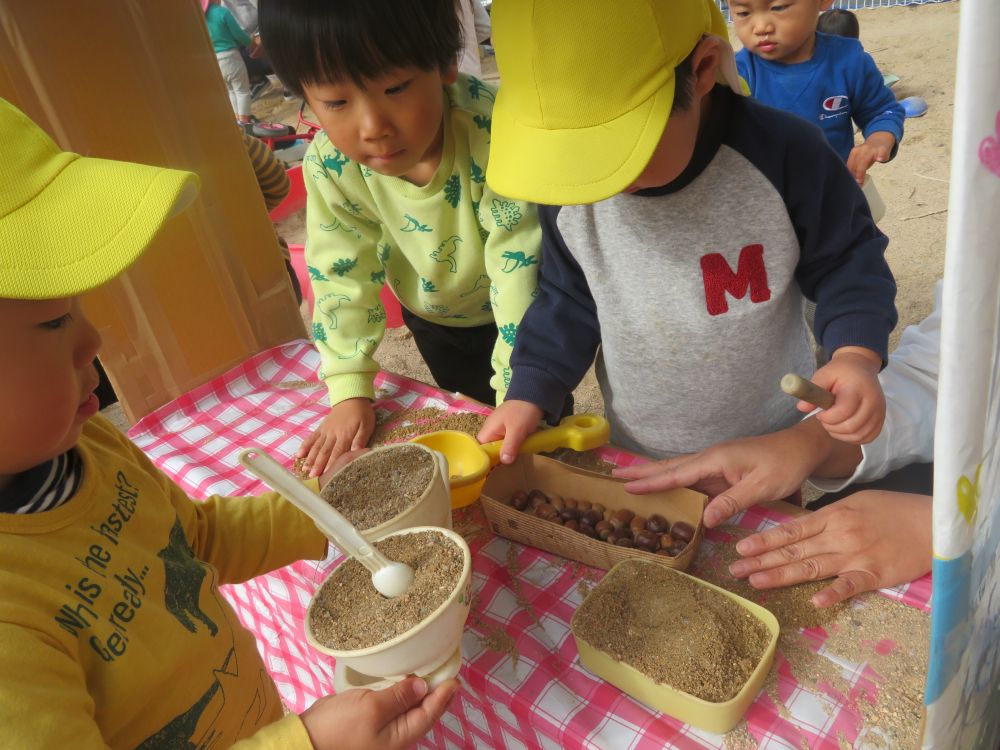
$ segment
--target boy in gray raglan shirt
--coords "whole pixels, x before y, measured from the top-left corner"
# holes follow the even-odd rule
[[[836,404],[817,417],[833,437],[848,442],[869,442],[879,433],[886,408],[876,375],[887,358],[888,335],[896,321],[894,281],[883,256],[887,240],[875,227],[860,189],[815,126],[743,98],[724,24],[713,0],[624,0],[625,6],[583,8],[566,0],[508,0],[492,17],[502,86],[494,111],[492,152],[487,179],[497,191],[542,204],[543,252],[538,295],[517,331],[512,380],[506,399],[478,434],[481,440],[504,438],[502,461],[512,461],[521,442],[543,416],[551,419],[598,354],[597,369],[615,444],[656,458],[691,452],[727,439],[774,432],[798,420],[794,402],[778,390],[781,375],[796,371],[835,393]],[[833,359],[816,373],[802,312],[805,297],[816,300],[815,335]]]

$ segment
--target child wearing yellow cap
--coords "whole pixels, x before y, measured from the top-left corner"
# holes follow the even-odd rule
[[[289,87],[305,97],[322,126],[303,162],[308,195],[306,256],[315,297],[313,336],[321,358],[320,377],[328,387],[332,409],[299,451],[314,476],[341,452],[366,445],[374,428],[373,381],[378,368],[373,356],[384,333],[386,317],[378,296],[386,284],[401,302],[404,320],[436,383],[444,390],[461,392],[491,405],[503,397],[510,376],[509,358],[521,317],[535,293],[541,236],[534,206],[499,195],[486,185],[494,89],[476,78],[457,73],[455,60],[461,42],[455,0],[332,2],[287,0],[263,4],[260,15],[261,31],[276,71]]]
[[[320,558],[327,542],[310,521],[277,495],[192,501],[97,411],[95,358],[101,338],[82,312],[79,295],[116,277],[142,253],[165,221],[197,193],[197,178],[186,172],[85,157],[63,151],[19,110],[0,99],[0,415],[0,694],[0,718],[5,748],[158,748],[162,747],[337,748],[405,747],[425,733],[441,714],[456,687],[453,682],[428,693],[426,682],[412,678],[382,692],[354,691],[319,701],[301,715],[285,716],[276,687],[266,673],[253,638],[218,592],[218,584],[242,581],[307,556]]]
[[[480,440],[504,437],[502,460],[512,461],[522,440],[542,416],[551,417],[597,356],[597,370],[614,443],[644,455],[664,457],[700,450],[723,440],[774,432],[801,418],[777,385],[783,373],[798,372],[833,391],[837,403],[817,417],[832,436],[844,441],[867,442],[878,434],[886,408],[876,375],[887,357],[888,334],[896,322],[894,281],[883,256],[887,240],[875,227],[862,192],[816,127],[744,97],[723,20],[713,0],[623,0],[614,4],[560,0],[507,0],[493,9],[494,40],[502,83],[494,111],[493,152],[487,179],[496,190],[539,203],[544,245],[538,296],[522,321],[512,361],[513,377],[504,402],[484,424]],[[813,375],[814,359],[802,311],[806,296],[818,303],[814,333],[833,359]]]

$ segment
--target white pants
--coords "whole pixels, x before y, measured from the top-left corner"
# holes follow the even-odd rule
[[[226,85],[233,110],[238,116],[249,116],[251,112],[251,93],[247,69],[238,49],[233,49],[216,53],[219,66]]]

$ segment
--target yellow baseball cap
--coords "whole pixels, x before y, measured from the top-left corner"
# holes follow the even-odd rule
[[[10,103],[0,98],[0,297],[15,299],[53,299],[77,295],[105,283],[125,270],[144,250],[167,219],[188,204],[198,192],[199,178],[190,172],[82,156],[61,150],[43,130]]]
[[[560,205],[591,203],[620,193],[643,171],[660,139],[674,100],[674,68],[688,56],[705,34],[719,36],[728,50],[719,75],[736,93],[744,94],[729,45],[726,24],[714,0],[504,0],[493,5],[492,31],[501,83],[492,115],[491,151],[486,182],[498,193],[521,200]]]

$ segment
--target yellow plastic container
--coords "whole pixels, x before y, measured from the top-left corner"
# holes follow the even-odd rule
[[[448,461],[452,509],[457,509],[470,504],[479,498],[490,469],[498,464],[502,440],[481,444],[472,436],[462,432],[444,430],[430,433],[412,438],[410,442],[415,442],[442,453]],[[537,431],[525,439],[520,448],[520,454],[530,454],[549,451],[564,447],[579,451],[594,449],[607,443],[609,436],[609,424],[602,416],[591,414],[576,414],[563,418],[558,426]]]
[[[576,632],[576,616],[586,605],[586,599],[574,615],[571,626],[582,664],[590,671],[634,698],[651,707],[702,730],[718,734],[728,732],[736,726],[762,688],[773,661],[780,626],[773,614],[764,608],[730,592],[682,572],[639,559],[630,559],[615,565],[587,598],[615,579],[617,571],[625,566],[656,565],[658,571],[668,571],[670,575],[684,576],[698,585],[711,589],[727,597],[751,613],[767,627],[770,637],[762,658],[746,683],[733,699],[720,703],[712,703],[653,680],[633,667],[617,660],[583,640]]]

